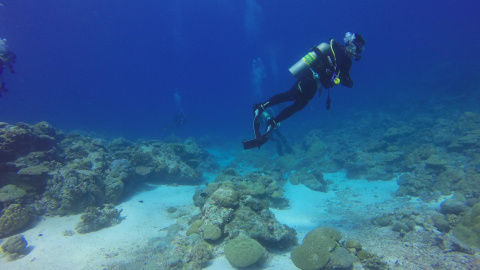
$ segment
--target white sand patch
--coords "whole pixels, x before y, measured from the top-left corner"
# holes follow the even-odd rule
[[[179,211],[196,211],[191,201],[196,188],[192,186],[181,186],[177,187],[159,186],[152,190],[136,194],[132,198],[116,207],[118,209],[123,209],[121,216],[125,218],[120,224],[94,232],[83,234],[75,234],[71,236],[64,236],[64,231],[74,231],[75,227],[80,220],[80,215],[61,217],[50,217],[43,220],[33,228],[23,233],[29,244],[27,248],[31,251],[24,257],[15,261],[9,262],[4,257],[0,262],[0,269],[88,269],[103,269],[104,265],[114,262],[129,260],[129,254],[134,254],[134,251],[145,245],[148,240],[152,238],[162,236],[160,230],[176,222],[176,214],[167,214],[166,209],[171,206],[179,208]],[[144,203],[139,203],[140,199]]]
[[[382,181],[350,180],[346,179],[344,173],[335,173],[333,174],[324,174],[325,179],[334,182],[329,187],[328,192],[320,192],[312,190],[303,185],[294,185],[287,183],[284,188],[286,192],[285,197],[290,200],[290,205],[289,209],[283,210],[272,209],[276,216],[277,220],[282,223],[294,228],[297,232],[298,239],[302,240],[306,233],[319,226],[329,226],[341,230],[342,227],[355,227],[359,216],[363,219],[372,213],[366,213],[368,205],[380,204],[386,201],[392,200],[392,195],[398,188],[396,181]]]

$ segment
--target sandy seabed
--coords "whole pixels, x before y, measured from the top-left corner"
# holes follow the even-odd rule
[[[365,249],[381,257],[393,269],[480,269],[480,257],[456,252],[446,252],[431,244],[432,235],[439,232],[427,231],[420,227],[402,238],[389,227],[381,228],[372,224],[372,218],[385,213],[392,213],[395,209],[404,208],[413,209],[421,214],[427,214],[439,208],[440,200],[428,204],[417,199],[399,198],[393,196],[398,187],[395,180],[385,181],[348,180],[341,173],[323,175],[332,182],[327,193],[313,191],[302,185],[292,185],[287,183],[285,187],[285,197],[290,200],[290,208],[281,210],[272,209],[279,221],[295,229],[300,243],[306,233],[319,226],[330,226],[342,232],[345,239],[351,238],[358,239]],[[80,215],[61,217],[46,217],[33,228],[23,233],[29,244],[24,257],[10,262],[5,256],[0,261],[0,269],[8,270],[13,269],[108,269],[111,264],[136,260],[136,250],[145,248],[149,240],[160,237],[167,233],[166,228],[178,222],[180,216],[188,217],[200,212],[198,208],[194,207],[192,197],[197,187],[193,186],[156,186],[150,190],[138,193],[116,207],[123,210],[120,216],[124,218],[120,224],[91,233],[79,234],[75,232],[75,226],[80,220]],[[249,269],[297,269],[290,260],[290,251],[273,251],[261,266],[250,267]],[[221,250],[216,250],[217,257],[204,269],[233,269],[223,255]],[[166,209],[173,206],[179,210],[170,215]],[[358,262],[353,269],[365,269]]]

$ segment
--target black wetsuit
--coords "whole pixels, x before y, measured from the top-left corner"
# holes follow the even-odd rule
[[[6,51],[0,54],[0,97],[2,92],[6,92],[8,91],[5,86],[5,82],[3,80],[2,74],[4,69],[6,69],[10,71],[10,73],[14,73],[13,66],[14,61],[15,63],[16,58],[15,54],[9,51]]]
[[[300,74],[296,83],[291,87],[289,91],[275,95],[261,105],[265,108],[289,101],[294,101],[294,103],[280,112],[274,119],[276,123],[279,123],[301,110],[307,105],[314,96],[318,89],[317,80],[314,73],[318,74],[318,79],[323,87],[328,89],[335,85],[333,80],[337,74],[341,84],[347,87],[351,87],[354,85],[349,73],[352,65],[352,61],[351,57],[344,47],[333,40],[332,46],[335,56],[335,58],[331,50],[328,50],[328,52],[324,53],[312,64],[311,69],[307,69]]]
[[[275,95],[265,102],[261,104],[254,104],[254,121],[253,125],[254,129],[255,139],[242,142],[244,149],[248,149],[256,147],[260,148],[263,144],[267,142],[272,132],[279,123],[293,115],[304,108],[315,95],[319,87],[330,88],[335,85],[334,80],[338,76],[342,85],[349,87],[353,87],[353,81],[351,80],[349,72],[352,65],[351,55],[346,51],[345,47],[332,40],[332,47],[325,53],[318,52],[317,54],[321,54],[314,63],[312,63],[311,68],[305,70],[299,75],[296,83],[286,92]],[[270,118],[266,124],[266,130],[264,134],[260,134],[260,112],[270,107],[287,101],[294,101],[294,103],[284,109],[274,118]],[[327,100],[327,109],[330,107],[329,98]]]

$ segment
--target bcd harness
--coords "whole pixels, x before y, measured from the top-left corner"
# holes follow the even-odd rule
[[[339,79],[340,71],[341,70],[337,70],[337,65],[335,52],[333,48],[334,39],[330,39],[330,49],[332,53],[333,57],[333,60],[330,55],[326,55],[326,60],[327,58],[328,62],[333,70],[333,74],[331,78],[331,81],[336,85],[340,83],[340,77]],[[317,57],[314,62],[316,62],[320,61],[320,58],[324,55],[320,49],[316,46],[314,46],[311,50],[316,53]],[[310,68],[317,83],[317,86],[320,90],[322,86],[318,72],[317,74],[311,66]],[[330,110],[331,104],[331,100],[329,92],[329,88],[327,88],[327,97],[326,106],[327,110]],[[327,68],[325,73],[331,73],[331,69]],[[298,87],[301,93],[302,91],[301,87],[299,82]]]

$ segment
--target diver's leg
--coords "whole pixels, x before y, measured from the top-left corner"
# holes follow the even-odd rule
[[[261,134],[259,130],[260,126],[260,122],[261,114],[265,109],[271,106],[273,106],[283,102],[291,101],[295,100],[295,97],[299,94],[298,85],[294,85],[289,91],[275,95],[265,102],[263,103],[259,103],[255,104],[253,108],[254,114],[254,119],[253,126],[255,138],[260,138]],[[267,127],[268,129],[268,124]]]
[[[292,115],[306,107],[306,106],[314,96],[317,90],[316,81],[308,78],[306,78],[298,83],[297,88],[297,94],[295,94],[295,102],[290,106],[281,111],[275,118],[275,123],[279,123],[288,118],[292,116]]]
[[[296,101],[290,106],[281,111],[275,118],[275,122],[278,123],[279,123],[290,117],[296,113],[297,112],[303,109],[308,103],[303,100],[298,100],[300,101]]]
[[[281,93],[275,95],[269,99],[265,102],[259,105],[261,106],[263,110],[269,107],[274,106],[281,103],[290,101],[294,101],[296,98],[300,93],[299,89],[298,88],[298,83],[297,83],[291,87],[288,91]]]

